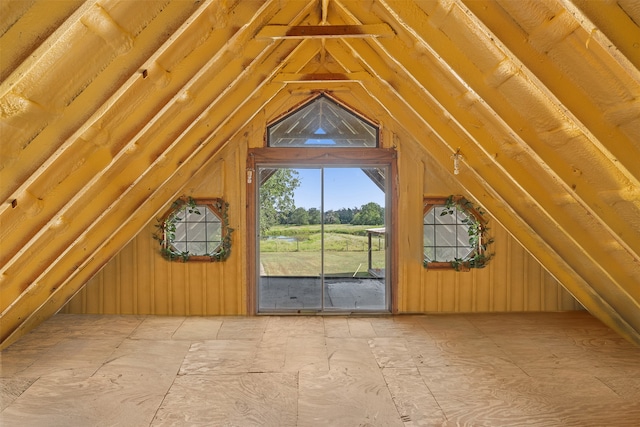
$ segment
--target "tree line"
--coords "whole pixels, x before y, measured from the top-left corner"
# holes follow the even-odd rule
[[[384,225],[384,209],[375,202],[370,202],[358,208],[343,208],[336,210],[330,210],[325,212],[324,219],[324,224],[342,224],[365,225]],[[292,211],[281,216],[280,224],[301,225],[307,225],[320,224],[322,221],[322,214],[320,210],[316,208],[312,208],[306,209],[301,207],[296,208]]]

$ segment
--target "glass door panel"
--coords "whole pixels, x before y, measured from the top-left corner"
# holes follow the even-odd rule
[[[281,311],[318,311],[322,309],[322,266],[321,225],[319,220],[309,220],[309,211],[321,211],[321,169],[279,168],[258,168],[259,185],[258,210],[258,245],[258,308],[258,312]],[[296,207],[295,198],[295,185],[304,183],[304,202],[309,208]]]
[[[328,168],[324,169],[324,254],[324,298],[326,310],[346,310],[350,311],[367,310],[387,310],[385,274],[386,255],[384,238],[385,234],[385,202],[384,181],[380,187],[372,180],[369,172],[378,170],[356,167]]]

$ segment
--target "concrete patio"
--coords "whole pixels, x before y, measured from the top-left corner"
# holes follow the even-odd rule
[[[319,277],[284,277],[264,276],[260,278],[259,297],[259,312],[282,311],[317,311],[322,309],[324,303],[324,310],[329,311],[333,310],[350,312],[367,311],[376,311],[381,312],[388,311],[388,305],[385,301],[385,284],[384,279],[370,278],[352,278],[348,277],[332,278],[325,278],[325,284],[324,301],[322,301],[322,284]]]

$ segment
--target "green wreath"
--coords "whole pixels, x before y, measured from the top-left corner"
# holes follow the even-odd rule
[[[201,214],[198,208],[197,201],[190,197],[181,197],[172,203],[169,213],[163,218],[158,219],[157,229],[153,236],[155,240],[159,241],[161,254],[164,258],[172,261],[177,260],[184,262],[195,256],[199,260],[208,260],[212,262],[223,261],[230,257],[232,244],[231,235],[234,229],[229,226],[228,209],[229,204],[219,197],[206,203],[214,208],[221,220],[222,230],[222,241],[214,253],[202,255],[196,255],[192,254],[188,251],[177,251],[172,244],[175,238],[176,228],[176,223],[182,220],[179,216],[182,209],[186,207],[188,213]]]

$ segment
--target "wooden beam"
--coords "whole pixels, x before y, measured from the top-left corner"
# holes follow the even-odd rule
[[[201,2],[201,8],[194,11],[190,7],[185,10],[186,3],[172,2],[164,8],[163,13],[155,17],[138,36],[133,47],[126,55],[122,55],[107,64],[102,63],[100,73],[88,84],[71,104],[56,110],[56,114],[65,119],[59,121],[54,116],[29,144],[20,148],[20,138],[10,144],[16,144],[16,157],[2,159],[6,166],[0,169],[0,201],[18,199],[19,204],[28,204],[27,190],[45,174],[57,169],[59,181],[63,179],[61,175],[79,167],[77,158],[72,165],[61,165],[60,162],[69,157],[68,150],[73,150],[74,144],[87,145],[87,139],[91,139],[99,145],[107,145],[107,132],[95,130],[103,128],[107,121],[112,120],[116,109],[132,112],[118,118],[118,131],[110,131],[109,136],[116,140],[118,132],[128,128],[125,123],[135,120],[143,105],[129,98],[133,90],[153,92],[154,86],[166,78],[156,66],[156,60],[166,54],[169,43],[162,43],[163,37],[168,38],[165,31],[179,27],[173,35],[179,40],[186,26],[183,22],[189,19],[201,22],[203,12],[212,1]],[[76,61],[58,61],[57,56],[70,57],[68,50],[93,51],[93,39],[81,38],[76,39],[61,33],[63,48],[40,53],[57,67],[51,72],[66,79],[87,71],[78,67]],[[38,79],[23,80],[36,73],[37,67],[18,79],[19,85],[38,85]],[[146,79],[136,72],[141,63],[148,64],[143,68],[153,73]],[[173,73],[167,91],[177,82],[179,73]],[[41,117],[28,123],[28,127],[39,128]],[[151,101],[153,95],[142,97],[157,109],[158,101]],[[0,215],[8,208],[6,202],[0,205]],[[74,120],[80,121],[74,126],[68,125]],[[106,91],[115,85],[117,89],[111,92]],[[123,82],[123,76],[131,76]],[[72,40],[70,44],[63,40]]]
[[[56,258],[74,245],[74,239],[86,230],[89,222],[102,215],[110,197],[117,198],[128,186],[125,181],[139,179],[137,171],[144,175],[146,167],[162,156],[163,151],[174,147],[166,140],[176,134],[176,127],[181,131],[190,127],[195,112],[186,107],[184,93],[221,93],[244,72],[243,61],[233,50],[223,49],[207,61],[209,62],[204,69],[216,74],[217,79],[203,78],[202,63],[194,63],[191,73],[196,75],[152,117],[146,117],[139,130],[129,137],[128,142],[117,141],[120,152],[114,147],[115,155],[104,164],[92,162],[81,165],[82,179],[77,179],[72,175],[60,182],[41,183],[52,186],[56,198],[48,198],[49,191],[37,195],[43,199],[41,208],[26,219],[11,210],[7,212],[11,221],[19,220],[14,227],[4,229],[7,233],[4,238],[7,259],[0,267],[0,276],[7,285],[1,287],[0,310],[4,310],[16,298],[40,275],[50,270]],[[278,11],[273,1],[262,6],[254,24],[245,26],[243,31],[235,32],[230,41],[217,40],[219,47],[238,46],[253,47],[252,55],[268,53],[263,42],[246,45],[256,28]],[[174,126],[161,137],[158,133],[164,126]],[[148,85],[136,85],[132,88],[127,84],[128,90],[146,89]],[[88,144],[81,138],[73,143],[81,147]],[[126,168],[136,176],[127,178],[122,171]],[[155,144],[140,144],[146,138],[153,140]],[[221,70],[226,68],[235,70],[225,75]],[[117,111],[123,106],[116,104],[109,105]],[[56,168],[48,168],[46,173],[56,173]],[[75,220],[70,222],[70,212],[74,212]],[[197,28],[198,19],[189,22]],[[116,114],[112,119],[119,120],[120,116]],[[75,158],[70,150],[66,155]],[[178,36],[173,42],[182,41]],[[201,102],[206,102],[204,95]],[[25,234],[28,240],[23,240]]]
[[[460,95],[455,99],[451,97],[452,89],[446,89],[438,75],[442,73],[434,73],[428,77],[424,73],[414,72],[413,77],[438,98],[450,115],[462,124],[466,124],[465,129],[479,141],[486,141],[486,150],[490,152],[521,153],[535,160],[534,166],[541,165],[543,169],[542,174],[551,176],[549,188],[554,188],[558,182],[563,186],[556,191],[569,195],[563,202],[578,204],[573,209],[585,209],[588,213],[584,223],[592,223],[591,218],[597,218],[610,235],[596,240],[589,246],[596,251],[602,250],[602,240],[615,240],[631,254],[640,254],[640,240],[634,237],[636,224],[621,216],[619,209],[602,202],[599,188],[603,185],[610,185],[610,181],[603,179],[601,166],[605,160],[595,161],[601,153],[589,144],[581,148],[590,155],[580,157],[594,160],[594,166],[582,171],[572,159],[575,152],[564,153],[543,139],[543,131],[535,127],[535,122],[526,114],[532,114],[531,106],[544,101],[546,93],[535,90],[536,78],[528,79],[520,71],[506,78],[522,81],[521,85],[534,88],[526,92],[534,98],[530,101],[524,98],[518,101],[523,102],[524,111],[520,112],[517,103],[503,95],[500,87],[494,87],[480,69],[467,59],[463,51],[454,45],[449,38],[428,26],[425,32],[415,32],[416,37],[425,44],[425,49],[418,62],[408,47],[401,44],[396,40],[379,39],[376,43],[385,47],[386,54],[392,56],[407,70],[418,70],[422,68],[442,68],[444,72],[450,71],[465,80],[465,84],[478,94],[483,102],[473,102],[474,93],[467,94],[470,104],[461,101],[467,88],[460,87],[456,90]],[[405,10],[409,7],[403,3],[394,12],[400,21],[413,28],[428,18],[420,9]],[[618,174],[616,183],[621,189],[626,187],[624,176]],[[539,180],[525,179],[526,174],[511,170],[524,181],[534,183]],[[556,210],[557,200],[551,199],[549,206]],[[511,161],[508,157],[496,160],[502,164]],[[616,170],[612,164],[606,172],[611,173]],[[545,198],[545,191],[539,191],[540,197]],[[515,65],[508,69],[523,70]],[[500,145],[493,142],[506,141]],[[486,43],[495,43],[487,38]],[[537,96],[543,101],[535,101]]]
[[[550,197],[549,191],[558,185],[554,179],[548,179],[546,170],[528,177],[529,171],[521,169],[524,162],[521,156],[511,159],[502,159],[492,154],[501,152],[495,143],[504,139],[499,136],[483,134],[483,122],[491,119],[492,113],[475,118],[467,113],[468,106],[455,101],[451,94],[456,93],[455,89],[440,86],[434,73],[416,72],[413,77],[420,80],[417,88],[429,88],[427,94],[441,92],[436,104],[455,126],[459,126],[465,134],[471,136],[479,151],[471,145],[462,144],[477,152],[473,157],[477,157],[482,165],[494,164],[496,173],[501,169],[507,171],[507,177],[519,183],[520,190],[529,195],[533,206],[540,210],[550,225],[537,227],[538,232],[559,247],[561,252],[583,276],[588,278],[590,284],[596,288],[600,294],[611,300],[620,297],[627,300],[615,306],[628,319],[633,319],[633,310],[637,310],[640,304],[640,294],[636,285],[640,272],[632,254],[610,240],[616,237],[595,224],[590,212],[583,212],[584,206],[577,206],[574,202],[562,207],[557,197]],[[394,61],[401,62],[409,48],[398,45],[397,39],[391,40],[377,39],[368,45],[390,45],[388,51],[379,55],[388,57],[387,62]],[[374,54],[364,53],[364,43],[357,40],[345,40],[344,44],[359,46],[353,49],[353,55],[379,62]],[[565,242],[571,242],[574,251],[565,251],[564,244],[555,235],[547,233],[548,227],[557,229],[558,225],[563,230]],[[400,87],[394,74],[380,74],[386,80],[391,79],[391,85],[395,88]],[[600,280],[616,285],[615,292],[601,286]],[[454,68],[454,76],[465,76],[469,70]],[[372,73],[382,73],[384,66],[370,66]],[[408,67],[414,70],[425,70],[423,62]],[[559,189],[558,194],[564,194],[572,199],[572,191]],[[406,13],[403,19],[416,19],[416,13]],[[439,51],[437,56],[446,58],[453,53]],[[631,241],[638,234],[629,229]],[[427,39],[432,42],[439,39],[435,36]],[[355,5],[349,12],[360,11]],[[535,218],[530,218],[531,224],[537,224]],[[590,259],[589,265],[584,265],[584,259]],[[595,279],[596,268],[601,279]],[[405,96],[415,97],[409,90]],[[432,124],[437,123],[436,118],[428,121]],[[462,88],[457,91],[464,94],[466,89]],[[405,13],[406,3],[402,3],[402,8]],[[547,183],[536,189],[541,182]],[[451,62],[457,64],[460,58]],[[411,58],[404,62],[414,62]],[[576,258],[576,253],[583,254]],[[603,242],[611,242],[605,246]],[[538,166],[534,161],[533,166]]]
[[[397,40],[377,40],[386,55],[393,56],[408,74],[412,74],[419,84],[439,99],[446,111],[479,141],[486,141],[486,150],[490,152],[504,152],[521,153],[531,157],[535,166],[542,165],[542,174],[549,174],[552,179],[546,189],[552,188],[560,182],[563,188],[557,190],[572,195],[564,202],[571,203],[571,198],[591,215],[599,219],[601,223],[622,246],[632,253],[640,254],[640,241],[634,238],[633,224],[622,218],[618,209],[601,202],[600,194],[592,189],[593,185],[588,185],[584,176],[577,175],[566,159],[562,159],[556,149],[540,140],[535,128],[530,130],[526,142],[514,127],[532,126],[524,123],[524,118],[516,119],[515,114],[503,113],[507,100],[499,104],[502,116],[491,108],[501,96],[484,87],[485,79],[477,79],[469,78],[468,85],[487,97],[491,103],[474,102],[470,105],[459,102],[462,96],[450,97],[453,92],[464,93],[468,90],[460,86],[456,89],[448,89],[440,76],[446,71],[432,72],[428,75],[414,71],[425,68],[436,70],[440,68],[448,69],[449,64],[439,64],[440,54],[421,55],[421,61],[417,61],[410,48]],[[467,70],[453,70],[459,75],[474,74]],[[509,156],[497,160],[501,163],[509,161]],[[502,144],[491,143],[492,141],[509,141]],[[450,85],[455,87],[455,80]]]
[[[96,1],[88,1],[80,3],[59,4],[55,9],[45,2],[33,4],[29,2],[9,2],[2,5],[3,19],[10,19],[15,23],[0,36],[0,46],[2,46],[3,54],[0,58],[0,97],[2,97],[37,67],[45,64],[50,57],[49,52],[68,43],[68,33],[75,31],[74,27],[80,22],[80,18],[91,8],[95,7]],[[51,18],[67,13],[70,15],[63,22],[59,22],[52,32]],[[34,50],[25,50],[27,41],[32,41],[28,46]],[[12,62],[22,59],[17,65]],[[49,36],[43,40],[44,34]]]
[[[472,169],[456,177],[472,197],[479,203],[519,241],[561,283],[595,316],[630,341],[640,345],[640,327],[633,317],[622,316],[618,313],[619,305],[613,306],[584,279],[560,253],[536,232],[527,218],[521,216],[520,206],[513,207],[510,199],[520,193],[509,180],[505,178],[500,187],[512,187],[506,191],[502,188],[494,188],[493,183],[484,179],[487,175],[484,167],[478,170]],[[450,160],[451,151],[449,145],[458,142],[445,139],[433,130],[422,115],[411,107],[407,108],[405,97],[397,92],[395,88],[378,80],[363,83],[374,101],[378,103],[389,112],[390,116],[441,164],[447,164]],[[626,313],[638,312],[632,307]],[[502,198],[503,193],[510,197]]]
[[[483,151],[482,144],[469,138],[469,134],[452,121],[448,120],[439,108],[433,109],[429,107],[422,88],[412,83],[411,78],[389,68],[380,57],[370,52],[365,52],[368,48],[363,41],[345,39],[344,44],[351,46],[351,50],[343,55],[331,45],[327,44],[328,51],[335,57],[357,57],[362,61],[365,57],[373,62],[364,64],[366,69],[370,69],[372,74],[379,74],[386,83],[385,88],[379,88],[375,91],[390,91],[397,94],[409,108],[410,115],[417,115],[430,131],[436,134],[454,152],[456,147],[463,147],[463,152],[468,152],[464,158],[482,173],[483,180],[517,210],[518,216],[529,224],[535,224],[535,232],[552,244],[559,255],[565,257],[576,271],[577,276],[563,284],[570,289],[577,280],[586,283],[584,277],[589,277],[588,288],[596,289],[602,300],[616,301],[614,310],[620,313],[625,321],[633,325],[637,334],[640,329],[640,322],[633,316],[640,308],[638,301],[627,293],[633,289],[629,282],[633,280],[618,273],[612,265],[619,265],[624,269],[628,268],[614,257],[604,254],[606,261],[595,260],[573,239],[577,238],[584,241],[583,236],[575,236],[567,231],[575,228],[575,218],[568,218],[565,212],[554,207],[554,202],[539,204],[535,199],[543,196],[537,191],[535,198],[520,185],[528,185],[526,181],[514,180],[492,156]],[[559,222],[550,215],[549,210],[561,213]],[[367,86],[377,86],[379,80],[363,83]],[[557,265],[545,265],[552,271],[557,271]],[[562,233],[563,239],[558,239],[558,232]],[[612,320],[613,313],[605,313]],[[532,251],[536,257],[542,255]],[[589,262],[585,265],[585,255]]]
[[[127,187],[123,170],[128,167],[131,172],[162,155],[163,150],[172,147],[158,132],[164,126],[188,127],[194,113],[185,104],[185,94],[224,91],[229,83],[219,74],[217,79],[203,78],[201,72],[192,71],[202,69],[202,62],[190,62],[191,57],[181,56],[183,66],[191,65],[193,78],[181,87],[168,86],[167,90],[177,90],[170,101],[150,117],[147,111],[131,111],[130,97],[140,96],[148,91],[158,92],[154,85],[138,76],[131,79],[114,95],[112,103],[106,103],[111,108],[90,119],[106,127],[112,120],[126,130],[126,143],[116,137],[112,142],[88,154],[82,147],[91,147],[84,134],[74,134],[72,140],[68,142],[69,148],[60,153],[59,159],[51,160],[48,168],[38,173],[43,176],[26,188],[34,194],[32,206],[19,204],[17,209],[9,209],[2,214],[3,257],[0,266],[0,276],[5,284],[1,289],[0,311],[17,298],[38,275],[49,269],[55,256],[73,245],[73,239],[66,241],[64,236],[77,235],[86,230],[85,222],[100,215],[112,191],[115,198]],[[242,61],[228,46],[245,45],[252,35],[252,25],[246,25],[244,31],[235,32],[230,40],[215,40],[221,50],[208,59],[205,69],[222,69],[226,66],[238,66],[228,77],[232,81],[242,74]],[[270,17],[277,9],[273,2],[264,4],[256,16],[256,28]],[[176,48],[165,46],[153,59],[159,62],[166,52]],[[69,169],[61,170],[57,161],[70,163]],[[189,23],[197,29],[200,22],[196,17]],[[155,111],[158,101],[152,102],[145,106]],[[167,93],[157,93],[158,99],[167,99]],[[150,138],[155,144],[140,144],[146,138]],[[181,44],[182,40],[179,34],[172,42]],[[255,53],[263,52],[265,43],[259,49],[254,47]],[[71,212],[75,211],[76,219],[70,222]],[[169,137],[176,132],[175,128],[165,134]],[[125,128],[133,123],[134,131]],[[85,163],[79,163],[77,158],[85,159]],[[212,89],[210,85],[217,85],[217,90]],[[92,203],[84,200],[100,200]],[[212,1],[208,6],[215,7]],[[237,19],[245,21],[244,16]],[[158,70],[153,67],[154,75]]]
[[[359,25],[311,25],[297,26],[269,25],[262,28],[256,36],[256,39],[299,39],[344,38],[390,37],[394,36],[394,33],[390,26],[384,22],[379,24]]]
[[[637,3],[631,2],[627,3],[583,0],[560,0],[562,5],[571,13],[593,40],[619,62],[622,67],[638,79],[640,74],[640,55],[638,51],[640,40],[640,24],[637,20]],[[636,14],[635,21],[633,15],[624,9],[635,7]]]
[[[139,144],[140,149],[128,153],[139,159],[129,159],[126,165],[135,178],[121,178],[133,180],[121,192],[118,186],[118,168],[111,170],[91,185],[92,189],[100,190],[108,205],[105,209],[102,204],[86,205],[77,211],[82,214],[87,209],[92,212],[90,222],[80,221],[73,225],[73,230],[63,230],[62,251],[53,247],[55,259],[49,259],[51,266],[30,279],[32,283],[27,293],[21,293],[3,313],[2,346],[6,345],[56,311],[148,221],[150,217],[137,213],[149,204],[164,206],[198,169],[211,159],[271,97],[256,98],[257,91],[285,65],[293,65],[287,72],[297,72],[319,52],[285,41],[265,50],[264,42],[254,41],[243,44],[244,55],[239,55],[232,49],[228,49],[209,66],[198,73],[193,82],[204,82],[203,94],[217,93],[214,100],[186,129],[179,128],[179,135],[175,137],[176,129],[162,130],[163,126],[177,126],[170,120],[158,120],[145,129],[147,139],[153,141],[159,132],[176,139],[160,152],[151,144]],[[258,65],[272,71],[266,74],[255,72]],[[245,114],[239,114],[246,102],[252,105]],[[23,281],[10,283],[12,288],[23,286]],[[183,103],[182,97],[176,96],[172,102]],[[174,182],[173,190],[165,190],[169,182]],[[214,85],[219,89],[214,92],[206,85]],[[141,166],[144,170],[140,175],[134,171]],[[254,58],[248,67],[245,58]],[[250,28],[239,33],[252,33]],[[71,250],[81,245],[83,250]],[[189,165],[189,172],[184,171],[185,165]],[[207,140],[215,136],[215,143]],[[39,265],[41,261],[27,261]],[[299,56],[300,50],[308,56]],[[268,12],[259,19],[270,16]],[[79,226],[82,233],[76,234]],[[118,234],[123,229],[129,232]],[[281,89],[284,85],[273,86]],[[148,131],[155,126],[154,132]]]
[[[350,82],[366,80],[372,78],[367,72],[352,72],[350,73],[282,73],[277,75],[274,80],[275,82],[294,83],[302,83],[306,82],[315,83],[323,82],[327,83],[346,82]]]
[[[618,171],[621,163],[632,164],[628,159],[640,155],[640,151],[631,146],[631,141],[615,126],[608,125],[609,131],[602,130],[592,135],[589,129],[584,128],[584,138],[594,142],[594,146],[580,144],[584,159],[593,159],[593,167],[580,167],[573,161],[574,151],[565,152],[547,142],[545,132],[523,122],[524,115],[507,103],[499,88],[492,88],[486,84],[488,78],[478,78],[479,71],[472,72],[465,68],[458,71],[488,104],[510,127],[514,135],[520,137],[521,144],[527,144],[545,165],[549,166],[549,171],[563,183],[567,191],[575,196],[576,200],[590,211],[610,231],[612,238],[640,259],[640,240],[635,237],[640,221],[634,222],[622,216],[620,206],[614,206],[615,203],[602,203],[602,193],[617,189],[621,194],[627,188],[640,187],[636,176],[637,162],[633,163],[633,169]],[[587,127],[596,128],[606,122],[605,115],[593,101],[587,98],[582,89],[566,79],[558,81],[557,77],[561,71],[560,67],[549,73],[553,65],[540,67],[541,58],[535,60],[522,52],[529,47],[511,45],[519,54],[496,42],[518,73],[512,78],[528,81],[532,86],[542,77],[540,85],[545,84],[550,90],[545,96],[555,97],[566,106],[565,110],[577,112],[582,119],[566,117],[581,127],[583,121]],[[498,10],[489,15],[484,7],[477,7],[479,0],[467,3],[498,35],[500,40],[511,41],[515,34],[507,30],[522,31]],[[636,212],[636,217],[640,218],[640,203],[634,205],[629,203],[625,208]],[[520,59],[526,59],[526,65],[533,67],[531,71],[519,64]],[[562,138],[563,132],[559,128],[558,135]],[[612,180],[617,187],[610,188]],[[576,140],[581,136],[575,133]]]
[[[67,260],[77,266],[70,274],[58,274],[42,277],[38,282],[38,286],[30,290],[29,297],[18,299],[3,315],[3,327],[0,348],[5,348],[23,334],[57,311],[113,256],[152,218],[158,215],[163,206],[176,197],[186,183],[238,134],[244,125],[268,103],[285,85],[270,84],[263,88],[283,64],[295,64],[294,70],[303,66],[316,52],[301,48],[312,55],[289,62],[280,60],[289,52],[289,58],[294,57],[298,51],[285,44],[266,55],[272,71],[270,75],[265,76],[255,72],[256,64],[244,68],[241,61],[221,61],[227,66],[232,66],[239,77],[234,83],[238,91],[224,91],[202,113],[192,129],[180,135],[170,149],[176,153],[167,153],[166,157],[172,159],[172,168],[159,158],[148,168],[148,172],[116,200],[111,203],[109,210],[112,214],[97,219],[83,234],[92,236],[87,253],[75,261]],[[203,143],[202,132],[208,135]],[[219,75],[212,70],[212,74]]]
[[[582,57],[583,64],[569,63],[565,55],[552,55],[537,48],[530,42],[521,42],[529,37],[513,18],[496,2],[481,0],[465,1],[464,5],[476,18],[480,29],[486,28],[490,31],[504,53],[524,76],[531,80],[541,82],[540,88],[546,91],[552,102],[564,109],[568,122],[584,133],[588,139],[605,157],[598,162],[609,162],[612,167],[619,170],[633,186],[640,187],[640,162],[635,161],[640,155],[640,151],[632,136],[624,133],[618,123],[612,122],[611,117],[604,114],[611,105],[624,105],[629,91],[638,93],[639,88],[638,71],[625,75],[625,69],[606,65],[613,61],[596,43],[586,46],[591,34],[580,27],[578,37],[584,40],[584,44],[571,43],[569,49],[581,52],[572,57]],[[601,76],[596,82],[610,81],[605,85],[606,98],[603,98],[603,91],[594,87],[584,87],[580,85],[581,75],[590,74]],[[571,79],[558,77],[566,75],[568,69],[573,69],[577,74]],[[445,52],[445,46],[441,45],[439,52]],[[601,65],[593,67],[594,62]],[[620,89],[627,87],[621,94]],[[433,41],[429,39],[429,44],[433,45]],[[492,37],[488,34],[484,37]]]

